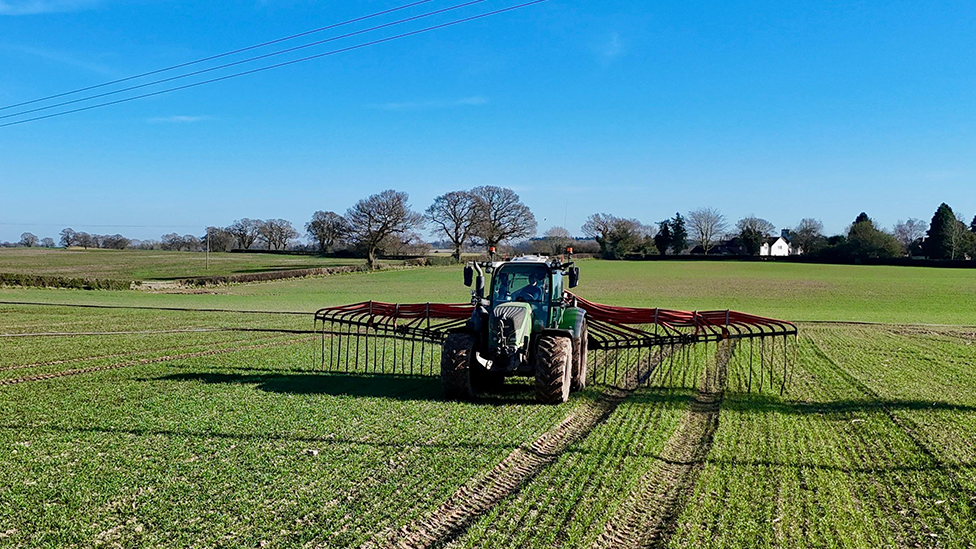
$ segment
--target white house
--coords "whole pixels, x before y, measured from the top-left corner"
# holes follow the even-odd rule
[[[761,245],[759,256],[788,256],[792,254],[793,250],[791,245],[787,240],[782,237],[778,237],[774,239],[769,239]]]

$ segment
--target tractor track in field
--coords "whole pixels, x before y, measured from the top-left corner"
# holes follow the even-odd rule
[[[315,337],[308,337],[283,341],[223,349],[217,349],[152,358],[142,359],[109,365],[68,370],[9,379],[0,379],[0,387],[30,382],[47,380],[70,376],[148,364],[223,354],[241,351],[259,349],[292,344],[307,341],[312,341]]]
[[[705,368],[697,395],[691,405],[689,411],[661,452],[658,465],[643,475],[636,490],[625,500],[617,514],[606,526],[603,533],[594,544],[594,548],[625,548],[664,547],[676,528],[678,518],[692,495],[713,443],[714,435],[718,427],[720,409],[727,380],[727,365],[732,353],[732,344],[720,347],[716,356],[716,369]]]
[[[365,544],[363,548],[418,549],[442,546],[463,534],[472,523],[504,499],[519,492],[525,485],[560,457],[570,445],[585,438],[596,427],[607,420],[617,408],[645,379],[639,378],[636,369],[624,382],[624,387],[608,387],[593,401],[567,416],[559,425],[543,434],[530,444],[519,447],[513,451],[485,475],[467,482],[446,500],[439,508],[426,518],[406,526],[380,540]],[[656,359],[649,371],[653,372],[669,354],[665,353]]]
[[[93,356],[54,360],[23,364],[11,365],[0,367],[0,372],[60,365],[67,364],[100,360],[121,358],[151,353],[172,351],[180,349],[184,349],[188,346],[170,346],[165,348],[139,350],[122,353],[108,354]],[[190,347],[198,347],[209,348],[231,343],[241,343],[241,341],[232,340],[194,345]],[[276,336],[266,336],[259,338],[255,338],[250,341],[271,339]]]

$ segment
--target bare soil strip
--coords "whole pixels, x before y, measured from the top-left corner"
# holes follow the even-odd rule
[[[677,524],[677,520],[691,496],[712,445],[714,434],[718,428],[720,408],[727,380],[727,365],[731,355],[731,345],[720,345],[716,358],[716,368],[705,368],[697,395],[688,413],[666,444],[660,456],[660,462],[643,476],[636,491],[625,501],[616,517],[609,522],[594,548],[627,548],[664,547]]]
[[[484,476],[470,481],[460,488],[427,518],[406,526],[378,542],[367,543],[364,547],[379,547],[405,549],[429,548],[445,544],[461,535],[475,520],[504,499],[516,493],[546,467],[553,463],[573,443],[584,438],[597,426],[605,421],[614,412],[621,402],[635,390],[641,381],[636,376],[637,367],[625,384],[625,388],[609,387],[598,398],[566,417],[558,426],[542,435],[530,444],[516,449]],[[652,370],[661,362],[657,358]]]
[[[29,382],[46,380],[69,376],[128,367],[132,366],[150,364],[168,361],[202,357],[228,353],[286,345],[313,340],[313,337],[238,347],[227,349],[215,349],[204,351],[137,360],[110,365],[68,370],[10,379],[0,379],[0,386],[12,385]]]

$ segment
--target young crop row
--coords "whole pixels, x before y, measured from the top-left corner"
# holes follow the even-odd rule
[[[973,461],[951,460],[930,442],[919,419],[936,411],[945,421],[942,435],[955,440],[954,448],[972,439],[973,408],[950,403],[973,390],[974,378],[957,375],[965,366],[950,359],[971,355],[971,348],[950,338],[927,350],[912,337],[894,336],[882,328],[805,329],[799,352],[799,362],[787,399],[753,394],[731,394],[725,400],[714,446],[703,475],[671,541],[672,547],[762,547],[783,546],[850,547],[909,546],[932,547],[970,547],[976,538],[973,522]]]
[[[540,436],[579,404],[538,408],[523,392],[507,396],[505,406],[440,402],[436,379],[351,375],[308,371],[307,363],[317,355],[313,346],[300,345],[181,360],[0,388],[0,492],[0,531],[11,533],[3,542],[16,547],[118,544],[125,546],[174,546],[235,544],[253,546],[263,541],[283,545],[354,546],[372,539],[375,533],[431,511],[466,480],[491,467],[520,444]]]

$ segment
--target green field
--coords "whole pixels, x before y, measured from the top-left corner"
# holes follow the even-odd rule
[[[226,275],[362,264],[361,260],[272,254],[211,253],[209,270],[206,254],[191,252],[89,249],[0,248],[0,273],[55,275],[70,277],[86,277],[144,281],[151,280],[166,280],[202,276]]]
[[[152,330],[157,333],[0,338],[0,547],[384,547],[402,543],[417,547],[976,547],[976,327],[976,275],[973,270],[745,263],[583,261],[580,295],[608,303],[695,309],[736,309],[794,320],[833,320],[901,323],[870,325],[802,323],[789,393],[742,391],[747,346],[738,349],[720,405],[710,409],[689,389],[645,387],[621,395],[593,386],[561,406],[536,406],[526,385],[517,385],[484,402],[443,403],[435,377],[330,373],[319,369],[318,341],[302,334],[174,331],[224,327],[310,328],[308,316],[18,305],[0,305],[0,334]],[[205,293],[0,289],[1,301],[311,312],[321,306],[371,299],[408,302],[467,300],[458,268],[426,268],[219,287]],[[5,380],[89,369],[106,369],[4,386]],[[718,368],[713,346],[696,350],[693,360]]]
[[[976,325],[976,269],[947,269],[904,267],[822,265],[751,262],[620,262],[585,260],[580,262],[582,273],[578,294],[589,299],[613,304],[693,310],[734,309],[791,320],[829,320]],[[470,293],[461,283],[461,270],[457,267],[433,267],[406,271],[334,276],[214,288],[198,294],[179,293],[83,292],[36,289],[0,288],[0,300],[78,303],[101,303],[267,310],[315,311],[318,307],[369,300],[396,302],[468,302]]]

